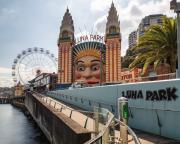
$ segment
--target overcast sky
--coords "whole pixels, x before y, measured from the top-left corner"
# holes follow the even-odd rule
[[[59,31],[60,26],[64,13],[68,7],[73,18],[74,22],[75,31],[76,35],[84,32],[85,31],[92,32],[92,30],[94,34],[103,34],[105,29],[105,25],[107,17],[108,12],[112,2],[112,0],[0,0],[0,87],[13,85],[11,78],[11,68],[13,61],[19,53],[23,50],[33,47],[42,47],[49,50],[57,56],[58,49],[57,46],[57,42]],[[163,14],[174,17],[176,15],[169,8],[170,0],[113,0],[114,3],[119,15],[120,24],[122,36],[122,50],[121,48],[122,55],[124,55],[128,46],[128,34],[133,31],[137,29],[138,25],[143,17],[152,14]]]

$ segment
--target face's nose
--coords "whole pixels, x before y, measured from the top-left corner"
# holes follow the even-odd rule
[[[82,75],[83,77],[87,79],[90,78],[91,78],[91,72],[90,68],[86,68]]]

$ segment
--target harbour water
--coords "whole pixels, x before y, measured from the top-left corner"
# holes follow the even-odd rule
[[[50,144],[46,138],[40,130],[33,120],[28,119],[23,113],[22,111],[14,107],[9,104],[0,104],[0,144]]]

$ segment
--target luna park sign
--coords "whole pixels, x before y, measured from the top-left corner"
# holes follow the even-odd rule
[[[91,34],[89,35],[83,35],[79,37],[76,38],[76,43],[79,43],[91,41],[95,41],[99,42],[104,43],[104,36],[99,35],[95,35]]]
[[[148,101],[171,101],[176,100],[178,96],[176,95],[177,89],[178,88],[172,87],[167,87],[167,88],[155,90],[147,90],[144,92],[141,90],[132,90],[122,91],[122,96],[127,98],[130,99],[144,99]]]

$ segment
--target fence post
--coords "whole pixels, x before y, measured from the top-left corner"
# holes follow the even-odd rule
[[[99,132],[99,112],[97,107],[94,107],[94,116],[95,120],[94,118],[94,124],[95,136],[97,136]]]
[[[105,132],[102,138],[102,143],[105,144],[109,144],[110,138],[109,140],[110,132],[110,127],[108,127],[105,131]],[[109,113],[110,112],[106,113],[105,118],[105,123],[107,123],[109,119]]]
[[[99,108],[98,107],[94,107],[94,125],[95,135],[96,137],[99,133]],[[96,142],[95,144],[102,144],[102,138],[97,141]]]
[[[129,116],[128,111],[128,99],[124,97],[120,97],[118,100],[118,104],[119,108],[118,107],[119,111],[119,117],[120,121],[124,123],[126,125],[127,125],[128,119],[128,114]],[[122,141],[122,144],[128,144],[128,134],[127,127],[123,125],[120,124],[120,137]]]
[[[111,123],[110,127],[109,128],[109,133],[110,139],[110,143],[114,144],[115,142],[115,123],[114,119]]]

